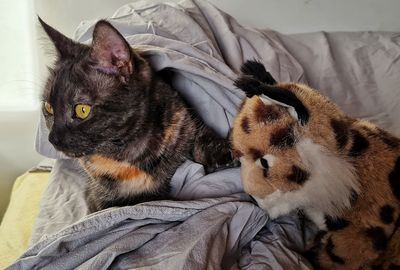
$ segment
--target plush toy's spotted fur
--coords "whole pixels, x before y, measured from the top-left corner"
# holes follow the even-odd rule
[[[244,102],[235,120],[232,132],[232,142],[235,154],[240,157],[242,165],[242,179],[245,190],[256,199],[260,207],[264,208],[272,218],[286,214],[295,209],[300,209],[326,233],[313,248],[315,265],[324,269],[400,269],[400,140],[370,123],[348,117],[331,101],[314,90],[304,85],[293,83],[277,83],[259,62],[249,61],[242,68],[243,75],[236,81],[236,85],[244,91],[248,97]]]

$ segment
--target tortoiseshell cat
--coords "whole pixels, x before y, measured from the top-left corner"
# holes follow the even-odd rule
[[[87,193],[87,201],[91,212],[114,206],[130,205],[149,200],[167,198],[170,186],[170,179],[179,165],[189,158],[208,167],[215,168],[230,162],[231,158],[228,140],[219,137],[196,117],[175,90],[165,82],[153,71],[148,62],[137,50],[132,49],[120,33],[107,21],[101,20],[95,25],[92,42],[90,46],[77,43],[63,35],[39,19],[41,24],[57,49],[58,58],[50,74],[43,96],[43,110],[50,133],[49,140],[56,149],[71,157],[78,158],[90,177]]]

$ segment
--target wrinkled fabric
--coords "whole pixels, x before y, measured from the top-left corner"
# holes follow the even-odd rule
[[[203,165],[187,161],[178,169],[171,182],[173,195],[177,200],[168,200],[148,202],[132,206],[110,208],[87,216],[87,207],[84,200],[85,178],[78,163],[70,159],[62,159],[57,161],[53,169],[50,185],[41,206],[42,210],[32,240],[32,245],[9,269],[172,269],[310,269],[307,261],[300,255],[305,249],[306,242],[317,232],[312,224],[306,224],[294,214],[271,221],[262,209],[253,204],[248,196],[242,192],[239,175],[239,168],[233,168],[205,175]]]
[[[299,218],[294,214],[271,221],[260,208],[256,207],[242,191],[239,168],[229,169],[206,175],[202,165],[187,161],[179,167],[172,179],[172,195],[177,201],[158,201],[118,208],[112,208],[86,216],[87,208],[84,197],[87,176],[75,160],[68,159],[53,148],[47,140],[48,132],[41,118],[36,143],[37,151],[46,156],[58,159],[52,172],[49,186],[43,198],[40,212],[29,249],[10,269],[62,269],[66,268],[95,269],[309,269],[309,264],[299,254],[304,250],[306,243],[315,234],[315,227]],[[221,135],[227,135],[244,94],[232,85],[246,59],[259,59],[278,81],[293,81],[307,83],[333,99],[346,112],[355,117],[366,118],[399,135],[400,121],[397,117],[400,111],[399,34],[382,32],[320,33],[285,35],[269,30],[257,30],[243,27],[232,18],[205,1],[186,0],[176,4],[169,4],[158,1],[140,1],[122,7],[108,20],[119,30],[132,46],[142,51],[148,58],[156,71],[167,69],[173,72],[172,84],[197,111],[204,121]],[[80,24],[74,39],[89,44],[95,21],[87,21]]]
[[[285,47],[303,68],[306,80],[313,87],[336,102],[342,110],[352,117],[364,119],[372,122],[386,130],[400,136],[400,83],[400,33],[388,32],[347,32],[329,33],[322,32],[318,33],[289,35],[278,35]]]

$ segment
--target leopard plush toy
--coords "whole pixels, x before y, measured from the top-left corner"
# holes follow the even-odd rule
[[[233,151],[241,160],[241,175],[244,188],[269,215],[272,219],[295,210],[300,210],[321,229],[322,234],[314,248],[313,264],[319,269],[400,269],[400,140],[370,123],[347,116],[331,101],[306,85],[295,83],[277,83],[260,62],[248,61],[242,67],[242,74],[235,83],[247,95],[234,122],[231,135]]]

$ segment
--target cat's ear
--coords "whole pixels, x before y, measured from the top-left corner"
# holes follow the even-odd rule
[[[125,83],[133,72],[132,53],[129,45],[122,35],[109,23],[103,20],[96,23],[93,33],[91,58],[97,63],[96,68],[100,71],[109,74],[118,75]]]
[[[46,33],[47,34],[54,45],[60,58],[62,59],[65,58],[70,58],[76,56],[78,50],[81,45],[75,42],[71,39],[65,36],[47,24],[39,17],[38,18],[38,19],[41,25]]]

